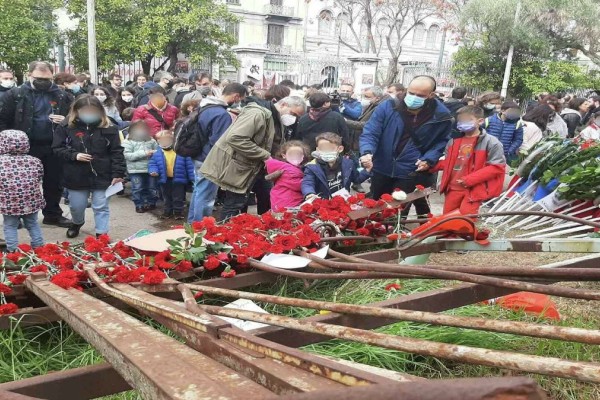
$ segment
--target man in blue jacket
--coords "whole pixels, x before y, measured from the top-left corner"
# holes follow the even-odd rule
[[[519,105],[511,101],[502,104],[500,114],[495,114],[485,119],[483,126],[487,133],[497,138],[503,144],[505,158],[508,163],[517,158],[518,151],[523,142],[523,124],[521,120],[521,113]]]
[[[346,118],[354,121],[359,119],[362,113],[362,103],[353,97],[354,93],[354,88],[352,84],[347,83],[341,85],[339,90],[340,96],[342,101],[340,109],[341,114]]]
[[[195,169],[195,182],[193,194],[190,203],[188,218],[189,223],[202,220],[205,217],[212,216],[214,205],[218,190],[218,186],[214,183],[204,177],[200,171],[203,163],[211,149],[233,122],[232,117],[227,110],[228,107],[240,102],[246,97],[247,89],[244,85],[237,83],[231,83],[224,88],[220,97],[208,96],[202,100],[200,106],[203,107],[198,118],[198,123],[202,131],[206,133],[209,140],[204,146],[203,151],[194,159]],[[209,105],[213,105],[210,107],[205,107]]]
[[[435,79],[429,76],[417,76],[410,83],[405,94],[397,98],[386,101],[378,106],[364,128],[360,140],[361,163],[373,161],[373,171],[371,190],[375,199],[379,199],[383,193],[392,193],[397,187],[408,193],[412,192],[417,184],[433,183],[430,175],[427,171],[436,164],[443,153],[452,129],[452,118],[448,109],[433,96],[437,85]],[[419,216],[429,214],[429,207],[426,199],[414,203]]]

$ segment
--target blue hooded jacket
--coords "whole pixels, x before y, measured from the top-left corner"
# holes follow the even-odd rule
[[[523,124],[521,120],[511,121],[504,121],[499,114],[495,114],[485,119],[483,126],[487,133],[497,138],[502,144],[504,148],[504,153],[507,160],[514,158],[523,142]]]
[[[152,81],[151,81],[144,83],[143,90],[137,96],[136,101],[137,99],[136,107],[143,106],[141,105],[146,105],[149,101],[149,95],[148,91],[152,88],[156,86],[158,86],[158,84]]]
[[[208,133],[208,143],[204,144],[203,151],[194,159],[203,163],[210,151],[216,143],[229,127],[233,121],[231,116],[227,110],[227,104],[221,100],[213,96],[209,96],[202,100],[201,107],[213,104],[220,105],[223,107],[211,107],[204,110],[199,114],[198,123],[202,131]]]
[[[333,196],[329,189],[327,177],[321,165],[317,160],[314,160],[306,165],[304,171],[304,177],[302,181],[301,188],[302,193],[305,197],[310,194],[316,194],[325,199],[329,199]],[[348,158],[341,158],[342,187],[349,191],[352,184],[358,184],[363,182],[369,178],[370,174],[364,169],[359,172],[354,161]]]
[[[396,110],[396,99],[391,99],[379,105],[365,126],[359,142],[361,155],[369,153],[373,155],[373,171],[379,174],[390,177],[408,179],[416,169],[415,163],[419,160],[426,161],[431,167],[435,166],[443,154],[451,133],[453,121],[450,112],[439,100],[435,100],[436,108],[433,117],[418,128],[411,137],[406,145],[398,156],[395,155],[396,149],[403,133],[404,124],[400,111]]]
[[[182,157],[177,154],[175,161],[173,176],[173,183],[186,184],[194,182],[195,178],[194,173],[194,165],[193,160],[189,157]],[[158,173],[158,183],[163,184],[167,182],[167,173],[166,162],[162,148],[159,147],[148,162],[148,173]]]

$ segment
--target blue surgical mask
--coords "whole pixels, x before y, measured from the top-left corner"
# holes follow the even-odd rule
[[[81,88],[82,87],[78,84],[74,84],[71,88],[70,90],[74,93],[76,93],[80,92]]]
[[[477,127],[478,126],[474,123],[469,121],[465,122],[458,122],[457,125],[457,129],[461,132],[470,132],[476,129]]]
[[[425,99],[421,97],[408,93],[405,96],[404,101],[406,105],[409,109],[417,109],[422,108],[425,102]]]
[[[315,158],[321,159],[322,161],[327,162],[334,162],[338,159],[339,155],[339,153],[334,151],[335,152],[326,152],[318,151],[318,150],[314,152],[313,151],[312,156]]]
[[[80,113],[78,117],[80,121],[88,125],[98,124],[101,120],[101,116],[95,113]]]

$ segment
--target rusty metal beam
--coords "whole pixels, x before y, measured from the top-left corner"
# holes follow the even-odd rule
[[[35,398],[42,398],[46,400],[82,400],[93,399],[130,390],[131,386],[107,363],[95,365],[51,373],[21,380],[0,384],[0,391],[8,391]],[[0,394],[0,399],[4,398]]]
[[[421,382],[372,386],[348,389],[319,391],[315,393],[306,393],[287,396],[286,400],[329,400],[333,399],[356,400],[374,399],[381,400],[486,400],[545,400],[546,396],[533,379],[522,377],[513,377],[509,378],[482,378],[460,379],[432,380]]]
[[[4,391],[0,391],[0,399],[3,400],[46,400],[42,398],[28,396],[12,392]]]
[[[56,313],[87,341],[94,346],[131,386],[139,390],[144,398],[155,399],[164,398],[181,399],[209,397],[217,397],[223,399],[239,399],[265,396],[272,392],[201,354],[191,350],[183,344],[159,332],[145,324],[97,299],[73,289],[65,290],[47,281],[44,274],[35,274],[25,282],[27,287],[44,302],[54,309]]]

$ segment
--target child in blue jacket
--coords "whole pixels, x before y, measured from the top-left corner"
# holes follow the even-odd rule
[[[511,102],[506,102],[501,105],[501,114],[495,114],[485,119],[482,127],[486,130],[486,133],[497,138],[502,143],[506,160],[509,163],[516,158],[519,150],[523,142],[523,124],[521,120],[521,112],[518,104]]]
[[[164,202],[164,209],[162,218],[168,218],[173,217],[178,220],[184,220],[184,209],[186,197],[186,186],[190,183],[194,183],[194,167],[193,160],[189,157],[182,157],[177,155],[173,149],[174,137],[171,131],[164,130],[157,133],[155,137],[159,145],[158,149],[149,160],[148,167],[148,171],[151,176],[157,176]]]
[[[366,168],[359,172],[354,161],[348,158],[341,157],[341,154],[344,150],[341,137],[335,133],[327,132],[319,135],[316,139],[317,151],[313,153],[315,160],[306,165],[301,186],[302,193],[306,200],[316,197],[330,199],[334,193],[342,189],[350,190],[351,184],[358,184],[363,182],[369,178],[372,167],[372,163],[362,165]]]

